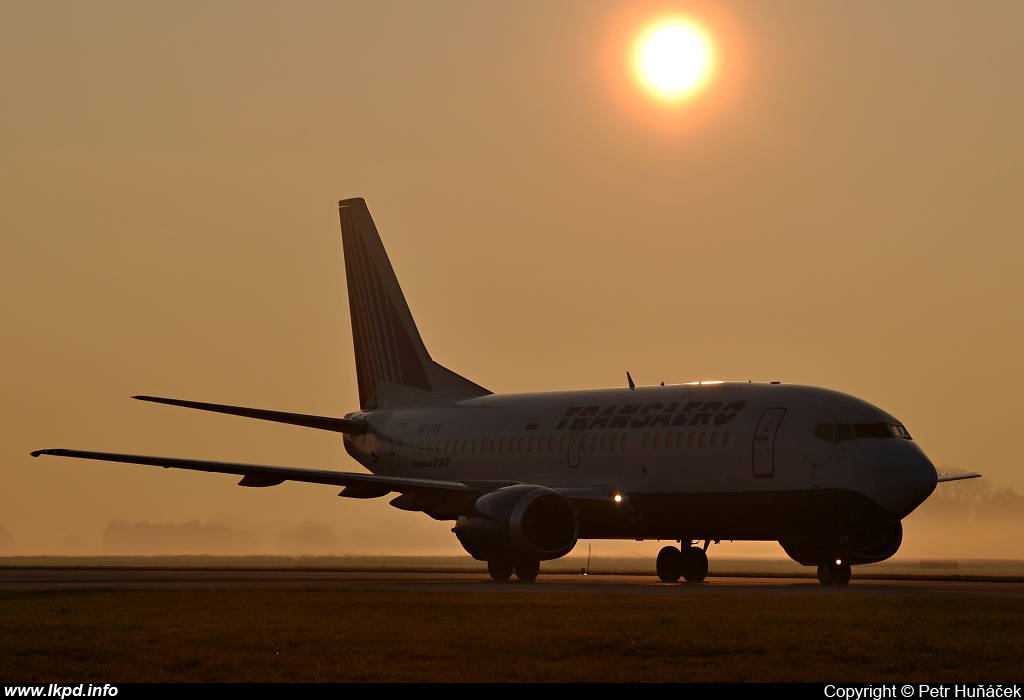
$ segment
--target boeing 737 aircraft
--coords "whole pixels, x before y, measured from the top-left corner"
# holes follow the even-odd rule
[[[638,387],[628,378],[628,387],[582,391],[497,395],[435,362],[427,351],[363,198],[339,202],[360,408],[342,419],[147,396],[135,399],[343,433],[345,450],[371,474],[57,449],[31,453],[239,475],[241,486],[268,487],[294,480],[342,487],[340,497],[366,499],[395,494],[391,506],[454,522],[453,532],[470,556],[486,562],[492,579],[534,581],[543,562],[567,555],[580,539],[656,539],[680,543],[660,550],[656,571],[663,582],[703,582],[708,570],[707,546],[723,540],[778,541],[790,557],[803,565],[816,566],[821,584],[846,585],[853,565],[883,561],[896,553],[903,539],[902,520],[931,494],[937,483],[978,474],[941,476],[898,419],[865,401],[834,391],[806,386],[720,382]]]

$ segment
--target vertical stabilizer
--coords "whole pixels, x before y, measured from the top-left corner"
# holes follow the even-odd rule
[[[339,205],[360,403],[364,410],[428,399],[488,395],[489,391],[434,362],[425,347],[365,202],[361,197],[339,201]]]

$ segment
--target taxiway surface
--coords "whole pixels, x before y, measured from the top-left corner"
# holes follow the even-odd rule
[[[444,591],[656,595],[868,595],[949,597],[1024,598],[1024,583],[991,581],[853,579],[847,587],[822,586],[813,578],[788,578],[709,577],[703,584],[664,584],[652,575],[593,575],[543,574],[532,584],[492,582],[485,574],[327,571],[123,569],[0,569],[0,590],[53,590],[115,588],[136,589],[231,589],[252,588],[405,590],[410,591]]]

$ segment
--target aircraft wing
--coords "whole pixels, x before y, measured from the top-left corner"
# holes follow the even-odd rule
[[[289,481],[324,484],[345,487],[340,495],[353,498],[375,498],[394,492],[432,498],[477,493],[481,488],[460,482],[341,472],[288,467],[270,466],[149,456],[132,455],[63,449],[46,449],[32,452],[33,457],[47,455],[104,461],[147,465],[206,472],[242,475],[240,486],[261,487],[273,486]]]
[[[978,478],[982,476],[980,473],[975,473],[959,473],[943,475],[939,475],[937,480],[939,483],[967,479]]]

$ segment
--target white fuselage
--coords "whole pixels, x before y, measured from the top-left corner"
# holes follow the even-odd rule
[[[366,435],[345,437],[349,453],[374,473],[452,480],[507,480],[566,489],[602,490],[623,496],[622,517],[581,517],[581,536],[695,539],[778,539],[819,529],[832,533],[902,518],[929,496],[936,483],[936,471],[915,442],[905,438],[862,437],[834,443],[814,435],[819,425],[900,425],[895,418],[866,402],[838,392],[813,387],[772,384],[714,383],[531,394],[495,395],[450,401],[426,401],[352,415],[370,422]]]

